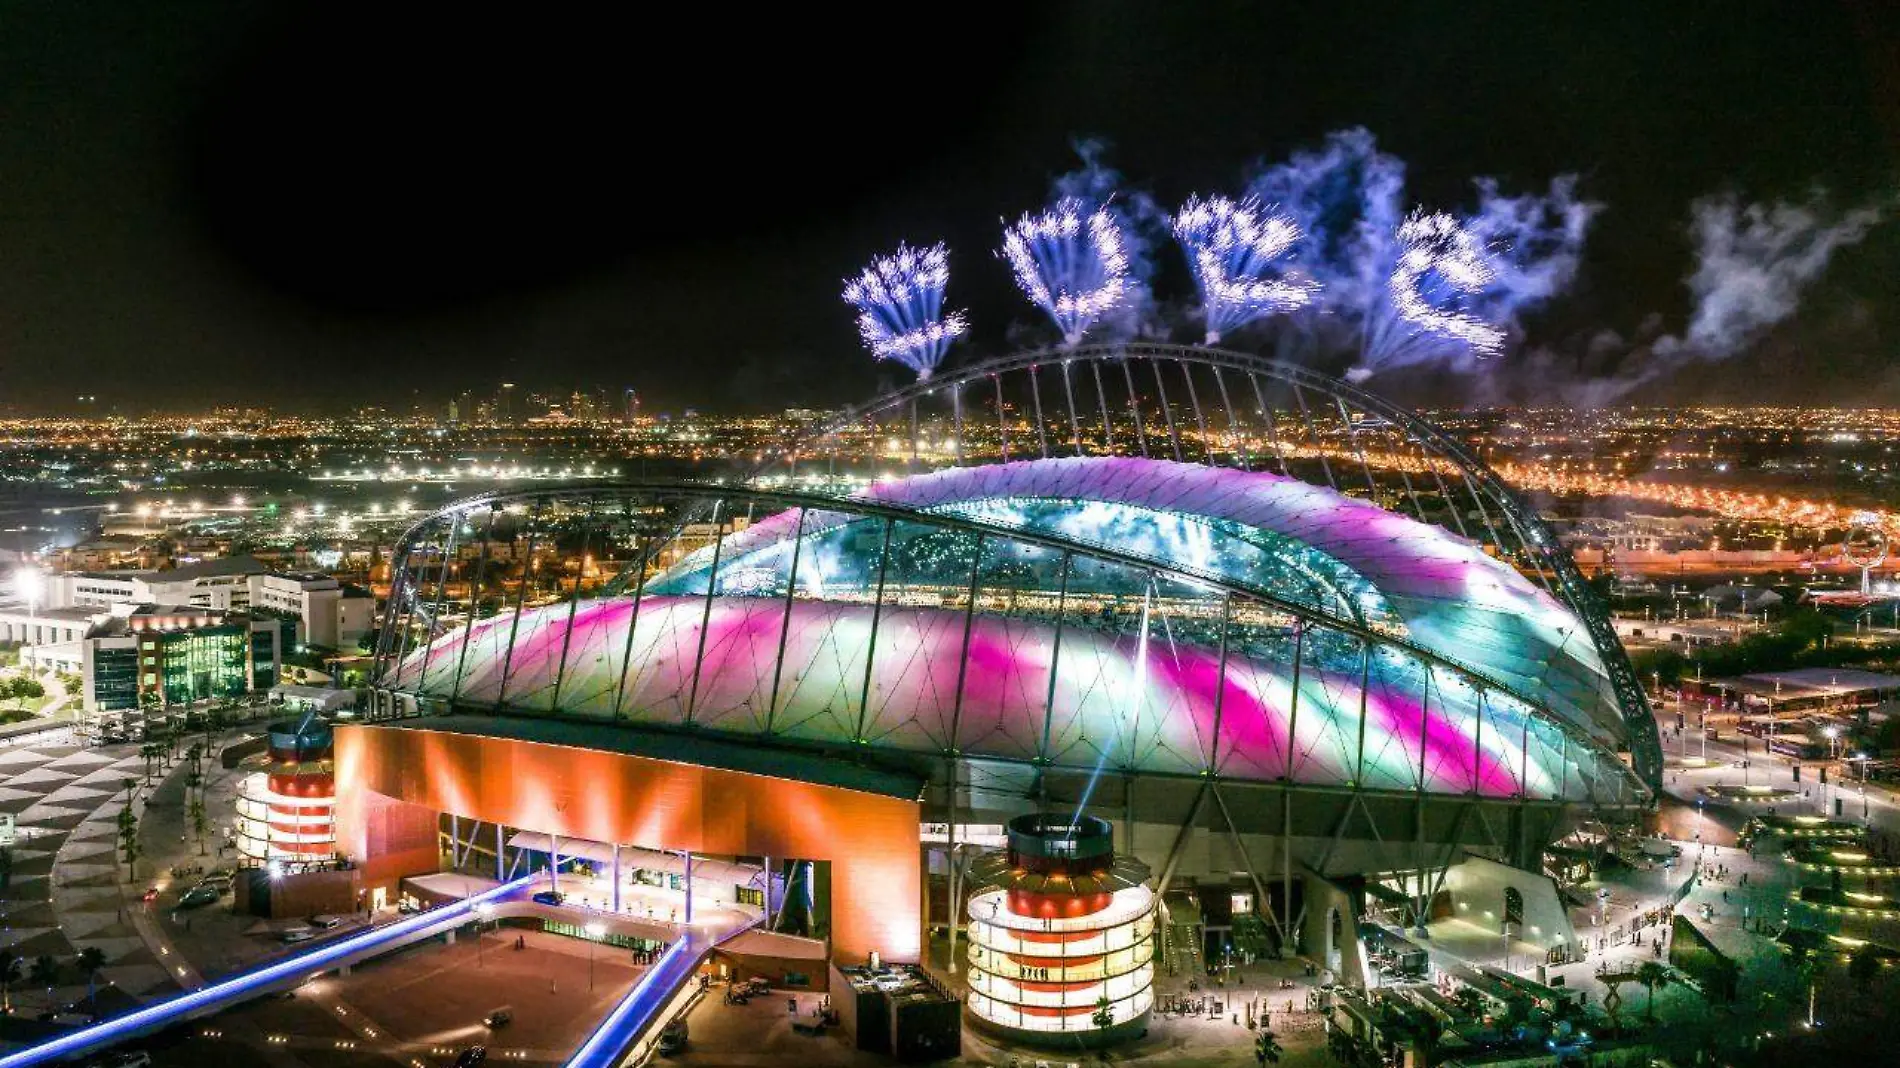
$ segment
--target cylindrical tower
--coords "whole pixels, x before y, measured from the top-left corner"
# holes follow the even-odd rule
[[[249,862],[260,865],[328,861],[336,852],[334,817],[335,789],[332,727],[311,715],[298,720],[279,721],[268,728],[268,771],[247,776],[237,799],[237,849]]]
[[[1029,814],[1009,822],[1007,851],[982,857],[972,869],[980,891],[969,900],[968,1010],[975,1021],[1010,1038],[1032,1043],[1100,1045],[1139,1035],[1145,1029],[1152,1005],[1155,894],[1147,887],[1148,868],[1136,860],[1114,854],[1112,825],[1097,817],[1061,818]]]

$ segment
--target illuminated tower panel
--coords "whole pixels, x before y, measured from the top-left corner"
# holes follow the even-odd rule
[[[323,862],[336,854],[334,748],[330,726],[309,716],[302,720],[274,724],[269,731],[269,770],[246,777],[237,799],[237,845],[239,853],[254,865]]]
[[[1141,1032],[1152,1007],[1155,895],[1145,884],[1149,871],[1137,861],[1114,856],[1111,825],[1095,816],[1071,820],[1031,815],[1010,821],[1008,851],[979,860],[974,876],[985,888],[969,900],[969,1011],[979,1022],[1014,1038],[1032,1042],[1060,1036],[1064,1041],[1111,1042]]]

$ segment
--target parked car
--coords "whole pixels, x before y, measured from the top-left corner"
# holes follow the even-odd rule
[[[286,944],[294,944],[308,941],[314,938],[316,932],[308,927],[294,927],[282,931],[279,936],[280,940]]]
[[[151,902],[156,900],[159,895],[159,889],[155,886],[146,889],[142,894],[142,900],[146,902]]]
[[[184,892],[179,899],[179,906],[185,908],[194,908],[216,903],[222,895],[221,889],[215,887],[200,885]]]
[[[562,904],[566,896],[556,891],[549,890],[538,892],[532,895],[532,901],[539,904],[558,906]]]
[[[504,1007],[493,1010],[482,1018],[484,1026],[493,1029],[508,1025],[512,1020],[512,1011],[508,1008]]]
[[[341,918],[333,915],[319,914],[308,917],[308,923],[314,928],[325,931],[332,930],[340,926],[344,922]]]
[[[476,1045],[466,1049],[454,1060],[452,1068],[472,1068],[485,1062],[487,1055],[485,1046]]]
[[[150,1068],[153,1063],[151,1055],[144,1051],[128,1051],[119,1053],[116,1057],[105,1062],[111,1068]]]
[[[682,1015],[675,1018],[666,1025],[661,1034],[658,1044],[658,1052],[664,1055],[672,1055],[684,1050],[688,1041],[688,1026],[686,1017]]]

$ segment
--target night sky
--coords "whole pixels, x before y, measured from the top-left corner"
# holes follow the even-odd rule
[[[68,412],[81,392],[120,412],[247,402],[292,411],[379,404],[398,411],[511,379],[528,391],[636,387],[654,408],[849,402],[900,376],[862,354],[838,280],[900,239],[952,243],[952,305],[969,308],[978,328],[953,361],[1049,336],[994,257],[1000,219],[1040,205],[1079,135],[1104,138],[1131,185],[1173,205],[1191,191],[1235,190],[1249,167],[1358,124],[1408,163],[1410,199],[1455,207],[1482,173],[1526,189],[1572,170],[1604,205],[1574,291],[1531,320],[1531,343],[1559,350],[1602,328],[1631,332],[1651,313],[1674,327],[1687,312],[1688,202],[1707,193],[1803,198],[1819,185],[1841,206],[1894,197],[1900,186],[1900,21],[1888,3],[1381,4],[1407,13],[1374,15],[1348,4],[1156,4],[883,6],[867,18],[823,24],[811,6],[662,5],[627,21],[590,21],[529,6],[394,13],[382,5],[19,2],[8,4],[0,40],[0,412]],[[1745,356],[1655,393],[1665,399],[1794,399],[1900,404],[1900,223],[1890,221],[1837,259],[1797,313]],[[1179,305],[1191,291],[1176,254],[1160,250],[1159,296]]]

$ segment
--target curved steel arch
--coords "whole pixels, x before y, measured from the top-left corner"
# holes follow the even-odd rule
[[[748,477],[757,480],[778,463],[796,463],[800,455],[818,455],[825,440],[894,409],[908,409],[912,422],[914,455],[917,403],[946,390],[960,406],[961,387],[1016,372],[1029,372],[1036,399],[1038,432],[1042,455],[1051,455],[1044,429],[1040,388],[1032,376],[1040,367],[1073,364],[1125,364],[1138,360],[1194,365],[1267,378],[1301,391],[1311,389],[1333,400],[1357,452],[1357,433],[1345,408],[1348,404],[1388,421],[1428,455],[1451,465],[1462,478],[1501,551],[1509,549],[1484,504],[1489,501],[1514,537],[1519,550],[1535,564],[1540,582],[1546,569],[1556,582],[1551,591],[1582,621],[1616,693],[1636,772],[1655,797],[1661,795],[1663,762],[1659,731],[1645,692],[1603,606],[1568,553],[1536,512],[1463,444],[1411,410],[1343,380],[1289,362],[1232,350],[1187,345],[1134,342],[1039,349],[999,356],[921,380],[850,409],[822,425],[802,432],[779,450],[779,456],[754,467]],[[1067,410],[1079,452],[1081,432],[1073,393],[1069,391]],[[1147,436],[1137,412],[1137,436],[1146,455]],[[1231,422],[1234,410],[1223,383],[1217,380]],[[1104,427],[1109,423],[1105,396],[1100,398]],[[1301,419],[1308,420],[1304,398],[1300,397]],[[1170,438],[1179,446],[1169,411]],[[960,453],[962,413],[957,407]]]
[[[385,610],[374,673],[380,685],[390,673],[399,671],[416,614],[428,614],[413,595],[416,585],[407,561],[426,544],[430,527],[448,520],[450,528],[484,508],[492,514],[516,502],[542,508],[556,502],[584,503],[592,510],[604,501],[662,500],[737,501],[777,508],[852,514],[1007,540],[1165,576],[1228,596],[1253,602],[1311,625],[1355,638],[1366,647],[1375,645],[1397,650],[1422,664],[1448,671],[1479,692],[1503,693],[1518,702],[1541,722],[1596,758],[1599,768],[1622,768],[1618,755],[1579,726],[1553,710],[1548,703],[1478,668],[1406,638],[1373,629],[1353,618],[1337,616],[1306,603],[1286,599],[1266,588],[1208,571],[1090,541],[883,502],[796,491],[697,482],[656,480],[597,482],[475,494],[446,505],[410,526],[393,550],[392,591]],[[432,632],[436,624],[431,617],[425,625]]]

